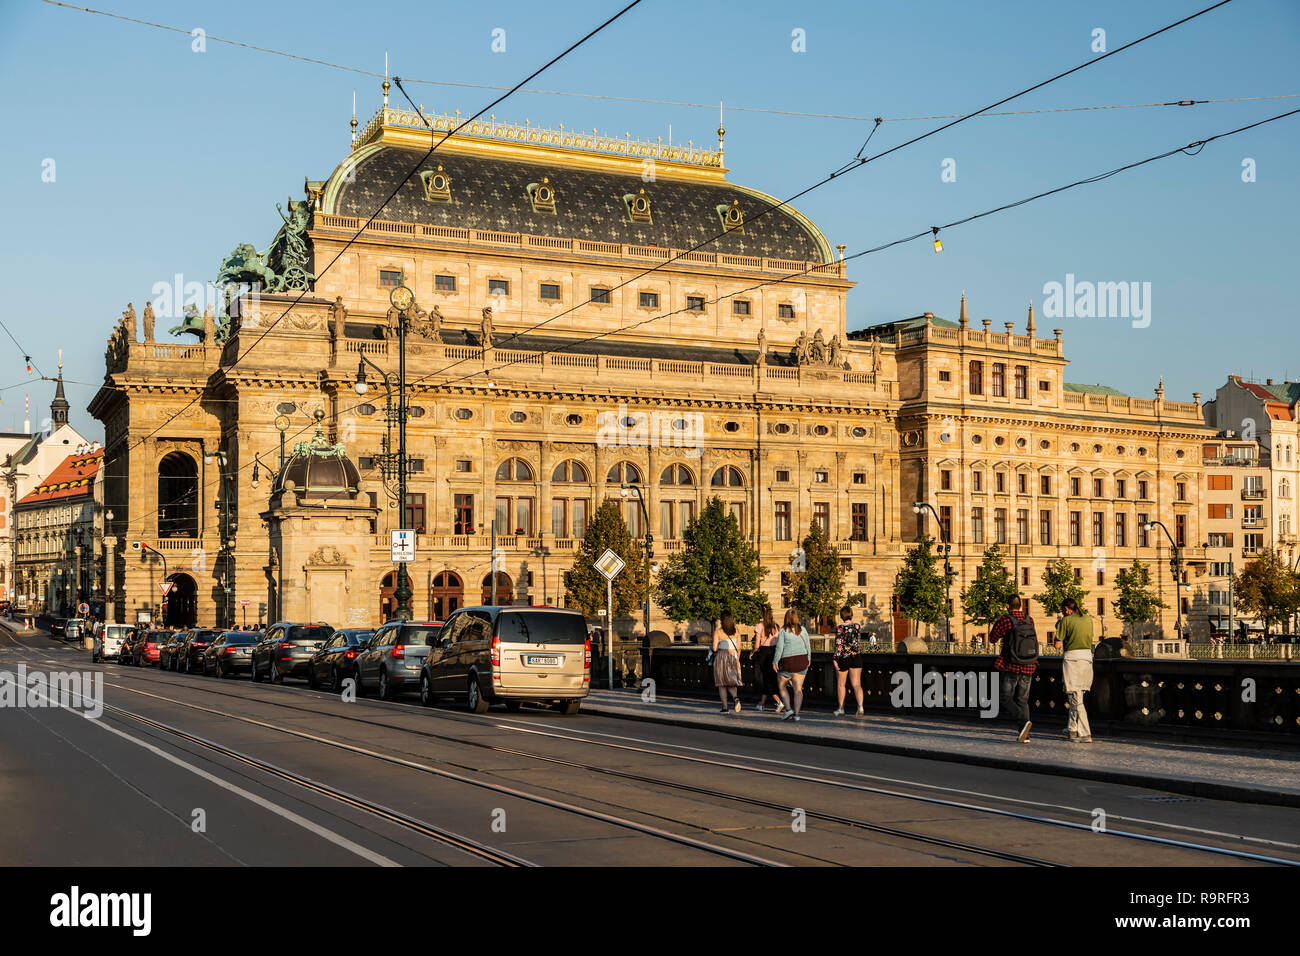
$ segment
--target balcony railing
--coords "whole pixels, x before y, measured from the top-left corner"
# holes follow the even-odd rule
[[[1242,518],[1241,523],[1241,527],[1247,529],[1257,529],[1264,528],[1266,523],[1264,518]]]
[[[1242,500],[1262,500],[1265,496],[1265,492],[1263,488],[1244,488],[1241,492],[1241,496]]]

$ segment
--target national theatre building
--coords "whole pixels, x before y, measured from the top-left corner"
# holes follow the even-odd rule
[[[127,621],[159,606],[165,559],[171,621],[225,625],[289,619],[373,627],[394,605],[389,530],[415,528],[418,558],[410,566],[415,617],[436,619],[492,596],[492,528],[499,551],[498,601],[564,604],[563,578],[594,511],[606,498],[619,502],[633,537],[653,534],[656,560],[680,548],[682,530],[712,496],[721,497],[770,570],[764,583],[775,609],[783,607],[782,574],[812,521],[820,522],[841,553],[846,591],[864,593],[886,620],[895,573],[917,529],[912,500],[926,499],[947,514],[961,571],[954,602],[988,541],[1021,541],[1021,565],[1035,572],[1058,554],[1077,560],[1095,596],[1109,596],[1110,582],[1094,580],[1094,540],[1153,562],[1157,542],[1138,535],[1137,513],[1161,518],[1196,545],[1201,444],[1206,432],[1196,405],[1113,396],[1066,385],[1061,339],[968,328],[928,316],[848,334],[845,267],[815,224],[762,192],[727,181],[722,146],[668,145],[489,121],[475,122],[430,153],[429,147],[460,120],[391,108],[385,104],[328,179],[309,182],[265,254],[242,244],[223,262],[220,279],[252,289],[215,314],[188,314],[175,341],[157,341],[153,308],[127,309],[108,341],[105,382],[89,409],[105,425],[105,534],[116,536],[116,618]],[[395,382],[399,359],[391,291],[402,283],[412,291],[406,346],[408,499],[400,504],[389,455],[386,376]],[[652,627],[682,633],[654,608]],[[622,493],[624,484],[641,486],[645,503]]]

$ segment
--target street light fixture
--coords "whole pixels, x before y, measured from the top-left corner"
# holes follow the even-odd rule
[[[1181,623],[1181,606],[1182,600],[1180,592],[1182,584],[1182,567],[1181,550],[1163,522],[1156,520],[1148,520],[1144,525],[1144,530],[1149,532],[1158,527],[1163,531],[1171,546],[1170,568],[1174,581],[1176,620],[1176,635],[1179,640],[1183,640],[1183,633]]]
[[[951,544],[948,539],[941,517],[932,505],[926,502],[916,501],[913,506],[913,512],[919,516],[928,510],[935,518],[939,530],[940,540],[939,552],[944,560],[945,590],[945,605],[944,609],[945,629],[945,639],[952,641],[950,610],[951,599],[950,594],[952,580],[954,576],[950,561]]]

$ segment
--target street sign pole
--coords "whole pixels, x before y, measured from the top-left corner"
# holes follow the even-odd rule
[[[607,577],[606,629],[608,688],[613,689],[612,630],[612,577]]]

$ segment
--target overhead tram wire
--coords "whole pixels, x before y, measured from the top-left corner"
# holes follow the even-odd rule
[[[420,160],[394,188],[387,198],[358,229],[316,277],[324,276],[336,263],[402,188],[444,141],[506,99],[526,83],[543,73],[643,2],[643,0],[632,0],[618,11],[530,74],[509,90],[488,104],[437,140]],[[233,370],[289,313],[305,296],[308,290],[301,290],[298,295],[226,369]],[[158,433],[201,399],[197,396],[178,409],[167,419],[131,447],[137,447]]]
[[[1232,0],[1219,0],[1212,5],[1164,26],[1116,48],[976,110],[871,156],[863,157],[864,144],[855,158],[816,182],[785,199],[764,207],[747,220],[750,224],[843,176],[857,170],[874,161],[901,150],[979,115],[1090,67],[1232,2]],[[729,230],[725,228],[721,232],[673,255],[611,287],[611,291],[615,291],[654,273],[727,235]],[[503,343],[507,344],[523,335],[534,332],[576,311],[588,303],[582,302],[565,309],[530,327],[510,333]],[[399,90],[432,133],[432,127],[420,108],[416,106],[400,80],[396,80]],[[469,360],[461,357],[434,374],[441,374]]]
[[[1071,112],[1182,107],[1215,103],[1241,102],[1300,97],[1300,93],[1276,95],[1202,99],[1186,98],[1178,100],[1131,104],[1097,105],[980,113],[981,118]],[[887,117],[878,117],[779,109],[775,108],[729,105],[729,111],[851,122],[910,122],[957,118],[962,114],[945,114]],[[516,92],[531,95],[566,97],[693,109],[716,109],[718,104],[574,91],[521,88]],[[209,34],[204,38],[210,41],[367,77],[384,78],[382,73]],[[46,4],[192,37],[192,30],[55,0],[41,0]],[[493,85],[407,77],[407,83],[464,89],[502,91],[510,88]]]
[[[1300,114],[1299,108],[1179,146],[1113,169],[954,220],[939,226],[940,230],[955,228],[1083,185],[1098,183],[1121,173],[1179,154],[1196,156],[1210,143],[1260,127],[1270,123]],[[448,381],[434,383],[430,388],[439,390],[534,359],[538,356],[559,352],[686,312],[685,307],[653,316],[627,326],[574,339],[551,348],[528,353],[527,357],[502,363],[492,368],[473,372]],[[843,261],[850,261],[906,244],[931,235],[933,226],[844,257]],[[711,305],[780,282],[806,275],[821,264],[814,264],[809,267],[774,278],[762,280],[746,288],[709,300]],[[315,428],[314,423],[294,433],[293,438],[304,435]],[[411,381],[408,386],[425,382],[439,371]],[[363,401],[335,413],[341,415],[359,408]],[[254,455],[267,454],[275,450],[274,446]],[[235,474],[253,466],[251,462],[242,466]],[[139,517],[144,518],[157,514],[156,510]]]

